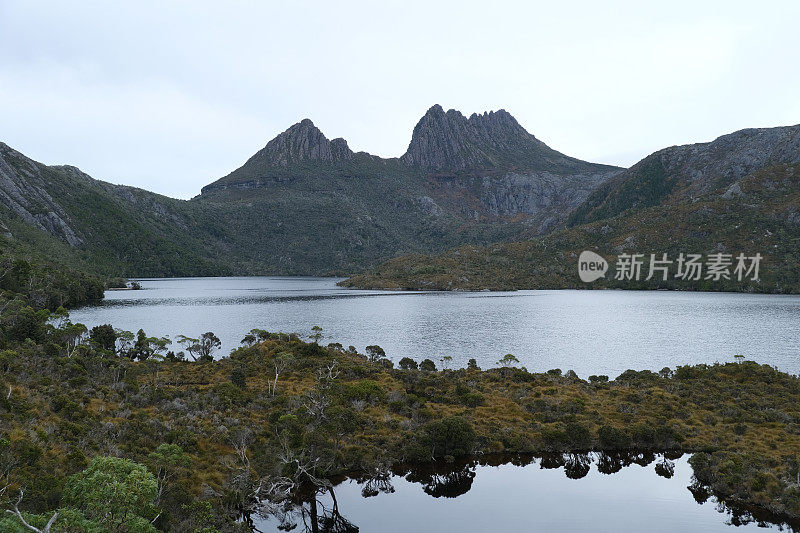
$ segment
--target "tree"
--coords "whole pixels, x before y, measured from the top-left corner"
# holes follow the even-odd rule
[[[496,363],[505,368],[512,367],[519,363],[519,361],[513,354],[507,354]]]
[[[472,370],[480,370],[480,368],[477,363],[476,359],[472,358],[471,357],[468,361],[467,369]]]
[[[188,337],[183,335],[178,335],[177,341],[190,356],[195,361],[197,361],[198,354],[200,349],[199,340],[200,339]]]
[[[83,341],[88,331],[85,325],[79,323],[74,325],[68,318],[65,323],[58,331],[61,338],[66,348],[66,356],[71,357],[74,353],[76,349]]]
[[[92,327],[90,334],[90,341],[99,348],[110,351],[114,351],[115,349],[117,338],[117,334],[112,325],[107,324]]]
[[[201,335],[199,339],[188,337],[181,335],[178,337],[177,342],[182,345],[185,351],[191,356],[194,361],[205,362],[213,361],[212,353],[221,346],[221,340],[212,332],[206,332]]]
[[[159,338],[155,337],[148,338],[152,352],[152,355],[157,355],[161,358],[163,358],[167,352],[167,347],[173,343],[168,336]]]
[[[135,339],[135,335],[131,332],[126,330],[117,329],[115,330],[116,338],[116,351],[119,356],[124,357],[129,357]]]
[[[267,381],[268,389],[268,393],[272,393],[273,397],[276,393],[277,384],[279,375],[289,368],[294,360],[294,358],[292,354],[288,352],[281,352],[273,356],[273,364],[275,371],[275,375],[273,383],[271,384]]]
[[[24,496],[24,491],[20,491],[20,494],[15,503],[11,504],[12,509],[7,509],[6,512],[16,517],[20,524],[23,526],[24,530],[31,531],[35,533],[50,533],[52,528],[59,516],[59,512],[54,513],[41,528],[33,526],[28,520],[32,520],[30,517],[26,518],[19,509],[19,504],[21,503]],[[8,487],[8,484],[0,490],[0,495],[1,497]],[[3,531],[6,531],[6,524],[3,524],[4,520],[0,519],[0,526],[3,526]],[[13,527],[13,525],[8,525],[8,527]]]
[[[418,366],[417,362],[412,359],[408,357],[403,357],[399,362],[400,368],[404,370],[417,370]]]
[[[468,420],[458,416],[451,416],[426,423],[423,428],[423,435],[421,443],[429,450],[431,458],[439,458],[447,456],[456,456],[470,453],[476,437],[476,433]]]
[[[436,367],[434,362],[432,360],[425,358],[419,365],[419,369],[425,371],[429,372],[433,372],[436,371]]]
[[[157,531],[149,522],[157,516],[153,505],[158,493],[158,481],[144,466],[129,460],[111,457],[95,457],[85,470],[70,477],[65,485],[63,495],[63,503],[68,507],[79,510],[84,516],[112,532],[137,531]]]
[[[323,330],[320,326],[316,325],[311,328],[312,330],[312,334],[308,337],[315,343],[313,344],[318,344],[320,340],[324,337],[322,332]]]
[[[269,338],[270,334],[266,330],[254,328],[255,329],[251,329],[249,333],[245,335],[241,342],[243,344],[248,346],[252,346],[258,342],[263,342]]]
[[[450,363],[454,362],[453,361],[453,359],[450,355],[446,355],[440,359],[439,362],[442,363],[442,370],[446,370],[450,367]]]
[[[371,362],[378,362],[380,359],[385,358],[386,354],[384,350],[380,346],[376,345],[371,345],[366,347],[366,350],[368,358]]]
[[[153,351],[150,340],[141,328],[137,333],[136,340],[130,354],[130,359],[136,359],[143,361],[147,359],[152,355]]]
[[[165,491],[169,486],[173,479],[191,466],[192,462],[191,457],[183,451],[179,445],[163,443],[159,445],[156,450],[148,455],[148,463],[153,471],[156,475],[158,483],[158,489],[155,501],[156,503],[160,502]]]
[[[198,360],[202,362],[213,361],[212,353],[217,349],[221,347],[221,340],[212,332],[206,332],[201,335],[198,343],[199,347],[198,352],[199,356]]]

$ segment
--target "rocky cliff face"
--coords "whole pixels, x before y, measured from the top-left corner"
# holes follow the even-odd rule
[[[670,147],[651,154],[598,189],[571,215],[569,221],[574,225],[615,216],[628,210],[662,204],[668,201],[677,201],[694,198],[716,190],[725,191],[737,180],[758,170],[780,164],[790,164],[800,162],[800,125],[786,127],[746,129],[722,136],[711,142]]]
[[[468,118],[455,110],[444,111],[440,105],[433,105],[415,126],[409,148],[400,160],[408,166],[438,172],[477,172],[497,170],[539,170],[559,173],[570,172],[589,167],[601,167],[572,158],[553,150],[524,129],[511,114],[504,110],[473,114]]]
[[[65,241],[72,246],[77,246],[83,243],[84,239],[73,226],[71,219],[62,207],[48,194],[47,185],[46,168],[0,142],[0,203],[28,223],[52,235]]]
[[[266,146],[246,161],[244,165],[227,176],[203,188],[203,193],[228,189],[255,189],[279,182],[284,182],[311,169],[316,168],[320,170],[342,165],[353,160],[355,155],[349,147],[346,140],[341,138],[330,140],[316,127],[310,119],[304,119],[269,141]]]
[[[537,232],[544,232],[564,221],[566,214],[586,199],[590,192],[619,172],[619,168],[585,162],[557,152],[528,132],[505,110],[470,115],[469,119],[456,110],[444,111],[440,105],[434,105],[422,118],[415,127],[408,151],[399,159],[403,164],[429,174],[428,182],[432,197],[438,202],[473,220],[506,220],[524,217]]]
[[[292,164],[309,161],[326,162],[332,162],[352,159],[353,153],[349,148],[346,141],[341,138],[330,140],[316,127],[310,119],[305,119],[292,126],[269,142],[265,147],[254,155],[248,162],[263,164],[271,166],[279,166],[286,167]]]
[[[434,171],[490,170],[504,165],[513,153],[520,150],[538,150],[544,145],[524,130],[510,114],[503,110],[478,115],[474,114],[468,119],[457,110],[444,111],[440,105],[432,106],[415,126],[407,152],[399,159],[409,166]]]
[[[505,109],[466,116],[455,110],[444,111],[440,105],[433,105],[415,126],[407,152],[398,159],[383,159],[363,153],[354,154],[342,138],[329,141],[308,119],[298,123],[271,141],[241,167],[226,177],[204,188],[203,194],[224,191],[240,195],[246,190],[263,189],[278,190],[309,185],[324,175],[328,189],[346,187],[352,184],[336,181],[335,176],[355,177],[358,187],[364,187],[378,175],[406,184],[414,197],[426,199],[418,204],[429,216],[440,217],[448,214],[470,222],[502,223],[511,219],[528,221],[529,225],[543,231],[559,223],[599,185],[622,169],[585,162],[557,152],[529,133]],[[349,194],[359,196],[359,189],[355,186]]]

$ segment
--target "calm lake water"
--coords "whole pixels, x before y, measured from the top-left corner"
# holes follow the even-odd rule
[[[700,492],[691,492],[691,469],[686,456],[665,461],[664,457],[647,454],[612,458],[593,453],[584,455],[572,454],[523,459],[521,464],[448,466],[440,470],[400,471],[380,480],[345,480],[332,488],[336,501],[327,493],[319,494],[315,513],[308,501],[293,507],[284,521],[297,524],[296,532],[310,531],[315,514],[320,531],[354,531],[390,533],[452,531],[461,533],[512,532],[710,532],[730,531],[731,524],[746,532],[768,527],[790,531],[792,526],[757,521],[751,516],[729,508]],[[281,520],[274,517],[253,520],[255,525],[263,533],[280,531]]]
[[[211,330],[223,341],[222,355],[239,345],[241,338],[252,328],[309,334],[313,325],[322,326],[327,342],[337,342],[363,350],[367,345],[379,344],[395,362],[406,355],[418,360],[429,357],[439,365],[443,355],[453,357],[453,366],[465,366],[468,358],[475,358],[481,367],[492,367],[505,353],[513,353],[530,371],[544,371],[552,368],[573,369],[583,378],[590,374],[607,374],[613,378],[628,368],[658,370],[685,364],[732,361],[735,354],[793,373],[800,373],[800,296],[638,291],[534,291],[466,293],[432,292],[362,291],[336,287],[337,278],[233,277],[229,278],[145,279],[141,291],[108,291],[103,302],[71,311],[72,319],[90,326],[108,323],[134,332],[142,327],[150,336],[195,336]]]

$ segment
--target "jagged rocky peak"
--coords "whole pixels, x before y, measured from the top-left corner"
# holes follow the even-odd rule
[[[303,119],[302,121],[292,126],[269,142],[265,147],[254,155],[251,159],[263,164],[274,166],[286,167],[292,164],[311,161],[333,162],[352,159],[353,153],[348,146],[346,140],[339,138],[329,140],[313,123],[310,119]]]
[[[531,150],[550,150],[546,146],[525,130],[510,113],[504,110],[485,112],[481,114],[474,113],[468,118],[458,111],[452,109],[445,112],[441,106],[437,104],[430,108],[415,126],[410,144],[407,151],[400,159],[408,165],[433,170],[476,170],[497,168],[519,155],[527,156]]]

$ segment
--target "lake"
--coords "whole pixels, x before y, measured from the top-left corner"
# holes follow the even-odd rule
[[[793,531],[792,526],[760,520],[739,509],[727,507],[692,484],[691,467],[687,462],[688,456],[676,457],[646,453],[613,455],[589,454],[552,454],[542,457],[521,457],[510,463],[490,459],[463,464],[443,465],[416,470],[399,468],[380,478],[342,480],[331,489],[335,499],[327,491],[317,496],[316,508],[310,506],[310,496],[279,517],[253,518],[254,525],[263,533],[283,531],[280,524],[297,524],[296,532],[312,531],[315,518],[320,531],[363,532],[402,533],[413,531],[457,531],[461,533],[479,533],[499,531],[615,532],[730,532],[731,524],[746,532],[766,527]]]
[[[394,362],[406,355],[415,359],[431,358],[439,367],[443,356],[452,356],[452,366],[465,366],[469,358],[475,358],[482,368],[492,367],[505,353],[513,353],[529,371],[543,371],[553,368],[574,369],[582,378],[594,373],[615,377],[628,368],[658,370],[679,365],[731,361],[736,353],[794,374],[800,373],[800,296],[652,291],[562,290],[470,293],[356,290],[336,287],[337,278],[281,277],[232,277],[214,278],[144,279],[140,291],[108,291],[103,301],[71,311],[72,320],[91,326],[108,323],[134,332],[142,327],[149,336],[195,336],[211,330],[224,342],[218,356],[229,354],[252,327],[308,335],[315,324],[321,326],[327,341],[356,346],[362,353],[366,345],[379,344]]]

